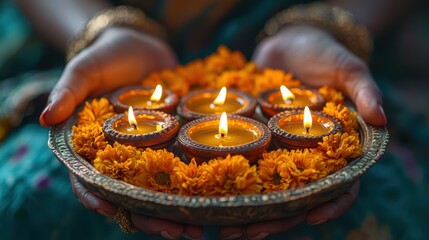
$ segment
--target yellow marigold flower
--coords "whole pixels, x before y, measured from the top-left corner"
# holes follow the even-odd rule
[[[293,180],[291,185],[294,187],[301,186],[325,177],[329,173],[326,169],[326,165],[322,156],[316,154],[312,154],[307,148],[303,150],[296,150],[290,151],[286,158],[285,162],[294,164],[283,164],[279,167],[281,171],[289,171],[291,176]]]
[[[179,189],[179,194],[186,195],[201,195],[207,180],[205,176],[205,172],[203,167],[198,167],[197,163],[193,158],[189,164],[180,164],[175,167],[172,175],[171,176],[172,186],[177,189]]]
[[[132,146],[128,146],[115,142],[113,146],[107,145],[105,149],[100,150],[97,152],[97,156],[93,163],[94,167],[101,173],[111,177],[112,178],[122,180],[129,183],[133,184],[134,178],[140,174],[141,167],[138,160],[142,152],[136,148]]]
[[[77,125],[80,125],[91,124],[95,122],[99,123],[101,125],[103,124],[105,120],[106,120],[115,114],[113,107],[106,98],[101,98],[99,99],[95,99],[90,102],[89,101],[85,102],[85,105],[82,111],[78,113],[78,116]]]
[[[189,85],[183,77],[176,72],[172,70],[168,69],[158,72],[156,72],[151,74],[142,81],[142,85],[145,86],[154,87],[158,84],[162,85],[163,89],[167,89],[175,93],[180,96],[182,96],[189,92]]]
[[[323,109],[323,113],[324,112],[328,115],[338,119],[342,124],[344,131],[350,134],[354,132],[358,127],[357,117],[357,113],[355,112],[351,112],[346,106],[339,104],[337,104],[337,105],[332,102],[328,102]]]
[[[228,88],[235,88],[250,94],[252,94],[252,93],[254,89],[253,85],[254,81],[254,76],[253,74],[246,71],[238,70],[230,70],[232,71],[223,72],[217,79],[214,87],[216,88],[220,88],[224,86]]]
[[[287,73],[282,70],[266,68],[259,74],[255,77],[255,84],[254,95],[258,95],[261,92],[269,89],[281,87],[279,86],[284,85],[287,87],[297,87],[301,85],[300,81],[296,80],[293,79],[293,75],[289,72]]]
[[[315,152],[319,151],[326,155],[328,158],[338,159],[342,158],[346,159],[350,159],[358,157],[362,154],[362,146],[361,146],[358,134],[338,133],[331,135],[324,137],[322,142],[320,142],[318,147],[314,150]]]
[[[73,126],[72,131],[73,129],[73,134],[71,137],[72,144],[75,152],[82,156],[86,159],[92,161],[96,156],[97,151],[105,148],[108,144],[105,138],[101,127],[99,123],[95,122],[83,125]]]
[[[344,102],[344,98],[343,93],[329,86],[325,85],[318,89],[318,91],[322,96],[324,98],[325,102],[332,102],[335,104],[343,104]]]
[[[217,52],[210,55],[204,59],[205,66],[208,72],[220,73],[224,71],[231,70],[237,70],[243,68],[246,64],[246,60],[244,56],[241,52],[237,51],[232,51],[225,46],[218,46]]]
[[[279,150],[268,152],[270,153],[264,153],[262,159],[258,161],[258,166],[257,170],[258,174],[262,181],[263,192],[271,192],[275,191],[284,190],[290,188],[292,181],[290,171],[285,171],[279,168],[281,164],[285,163],[287,154],[288,156],[288,150],[277,149]]]
[[[228,155],[225,159],[221,158],[210,160],[208,164],[202,166],[207,175],[207,183],[204,190],[204,195],[229,195],[252,194],[260,193],[262,188],[260,179],[256,171],[256,166],[250,166],[248,160],[240,155],[232,156]]]
[[[175,155],[165,149],[155,150],[148,148],[143,152],[138,160],[141,168],[140,173],[137,177],[133,179],[133,184],[145,188],[168,193],[177,193],[178,190],[173,187],[171,177],[173,174],[175,168],[184,163],[180,161],[180,158],[173,156]]]

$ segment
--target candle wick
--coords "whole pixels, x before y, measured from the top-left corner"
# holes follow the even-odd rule
[[[225,137],[225,133],[220,133],[221,138],[224,138]]]
[[[294,99],[295,98],[287,98],[285,102],[286,104],[290,104],[293,103]]]
[[[138,129],[137,124],[132,123],[131,125],[132,125],[135,130],[137,130]]]
[[[306,129],[306,133],[308,134],[310,130],[310,128],[308,126]]]

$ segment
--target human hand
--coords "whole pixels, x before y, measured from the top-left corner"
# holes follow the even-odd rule
[[[231,239],[244,238],[253,240],[256,239],[263,239],[269,236],[275,235],[285,231],[301,223],[306,220],[310,224],[315,225],[323,223],[329,220],[335,219],[345,213],[348,209],[352,207],[358,196],[360,188],[360,183],[358,180],[346,193],[311,210],[306,213],[282,219],[265,222],[250,224],[246,226],[222,227],[219,232],[224,239]]]
[[[121,86],[138,83],[145,76],[151,72],[167,68],[173,68],[177,63],[176,57],[170,48],[163,42],[151,36],[133,29],[122,27],[110,27],[97,38],[95,42],[81,52],[68,63],[61,77],[51,93],[49,99],[47,106],[40,117],[40,123],[44,126],[50,126],[61,122],[68,118],[73,112],[76,106],[89,96],[95,96],[109,92]]]
[[[376,126],[384,126],[387,122],[382,106],[382,96],[381,92],[375,83],[370,73],[366,64],[333,38],[328,32],[309,25],[292,25],[283,29],[276,34],[263,40],[258,46],[254,54],[253,59],[258,66],[282,69],[292,72],[302,81],[311,86],[330,85],[344,92],[356,105],[358,111],[365,121]]]
[[[166,239],[176,239],[182,236],[191,239],[197,239],[202,236],[203,230],[201,226],[188,225],[151,217],[144,215],[135,213],[131,213],[130,218],[133,225],[136,229],[151,235],[159,235]],[[69,175],[73,192],[81,203],[88,209],[99,213],[105,216],[112,217],[118,212],[118,208],[109,202],[99,197],[90,191],[77,180],[75,176],[70,173]]]

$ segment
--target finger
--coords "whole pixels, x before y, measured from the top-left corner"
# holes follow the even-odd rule
[[[90,55],[89,50],[86,50],[75,57],[67,66],[55,87],[50,94],[47,106],[40,116],[40,123],[44,126],[51,126],[61,122],[68,118],[73,112],[76,106],[84,100],[100,81],[97,69],[98,67],[96,61]]]
[[[72,185],[72,189],[74,193],[78,199],[87,209],[95,211],[103,215],[108,216],[113,216],[117,213],[117,208],[109,202],[100,198],[91,192],[78,181],[74,175],[70,173],[69,175],[71,184]]]
[[[266,222],[257,223],[248,225],[246,229],[247,237],[250,239],[263,239],[271,235],[275,235],[285,231],[299,224],[305,220],[305,214],[301,214],[299,215],[298,215],[287,218],[277,220]]]
[[[343,57],[339,58],[338,76],[337,77],[339,88],[345,92],[352,100],[356,105],[358,111],[364,120],[369,123],[378,126],[382,126],[386,125],[387,121],[382,105],[382,94],[372,77],[366,65],[358,58],[348,53],[344,53]]]
[[[243,237],[245,231],[245,227],[237,226],[226,226],[219,229],[220,233],[220,234],[223,239],[235,239]]]
[[[142,214],[131,213],[131,219],[134,227],[139,230],[152,235],[160,235],[167,239],[176,239],[180,237],[184,232],[184,227],[180,224],[165,220],[157,218],[150,217]]]
[[[358,181],[352,185],[352,186],[347,192],[335,199],[315,208],[308,212],[307,217],[307,223],[314,225],[319,224],[327,221],[328,220],[332,220],[337,218],[343,214],[349,209],[350,209],[356,200],[359,193],[360,187],[360,182]]]
[[[203,228],[201,226],[191,225],[186,225],[184,231],[185,232],[181,235],[188,239],[198,239],[202,237],[203,233]]]

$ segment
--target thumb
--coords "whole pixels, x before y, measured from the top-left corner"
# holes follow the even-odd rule
[[[39,121],[42,126],[48,127],[59,123],[67,119],[73,112],[77,105],[83,101],[93,89],[97,82],[96,69],[95,62],[85,54],[80,54],[68,64],[58,82],[52,91],[49,97],[47,106],[46,107],[40,116]]]
[[[341,66],[338,72],[338,88],[344,91],[352,100],[356,104],[358,112],[367,123],[377,126],[386,126],[387,120],[382,105],[382,94],[372,77],[368,69],[364,63],[355,57],[348,55],[351,57],[339,66]]]

